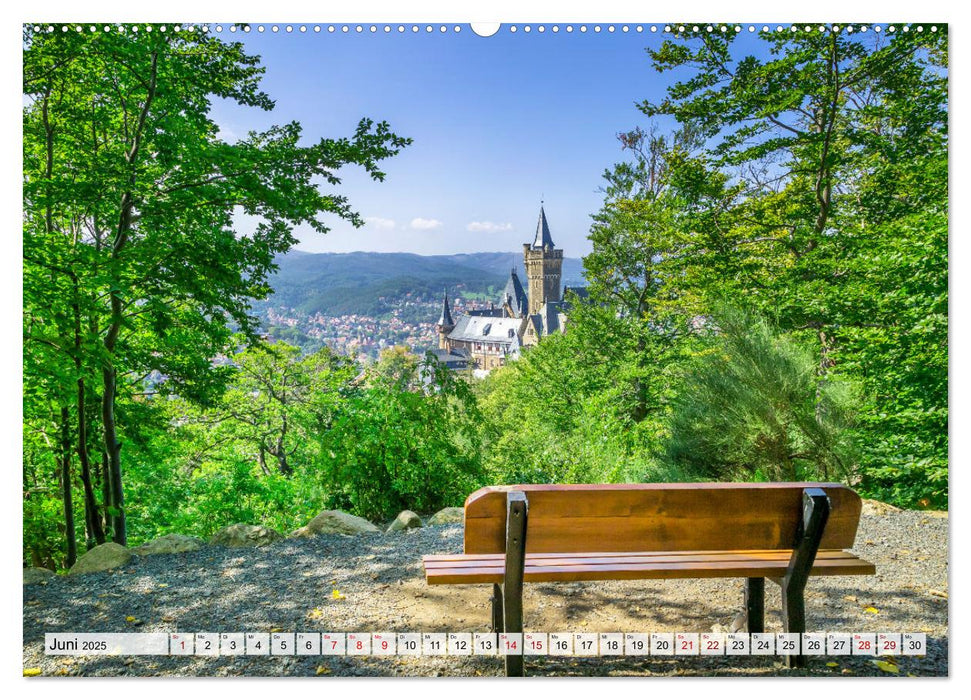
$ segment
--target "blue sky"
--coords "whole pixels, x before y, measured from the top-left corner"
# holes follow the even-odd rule
[[[372,183],[359,169],[344,169],[342,190],[368,223],[359,230],[334,217],[332,231],[325,236],[299,230],[300,249],[314,252],[401,251],[430,254],[515,250],[532,238],[542,197],[555,242],[571,257],[587,254],[590,215],[600,207],[602,172],[623,157],[615,134],[649,122],[636,108],[637,101],[660,99],[672,76],[654,71],[645,49],[661,45],[661,32],[603,32],[558,31],[509,32],[507,24],[494,37],[478,37],[464,24],[461,32],[407,32],[355,32],[352,24],[350,33],[252,33],[242,37],[250,52],[261,55],[266,71],[263,87],[277,102],[270,114],[221,102],[213,112],[228,138],[295,119],[303,124],[307,139],[349,135],[362,116],[388,121],[396,133],[413,138],[413,144],[385,164],[386,182]],[[746,34],[737,43],[742,50],[760,44]]]

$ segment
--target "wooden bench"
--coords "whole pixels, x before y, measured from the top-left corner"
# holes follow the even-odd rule
[[[427,584],[493,584],[492,627],[495,632],[522,633],[522,591],[524,582],[744,577],[747,630],[752,633],[764,631],[764,580],[769,577],[782,587],[784,629],[788,632],[805,632],[804,589],[809,576],[866,575],[875,573],[874,565],[845,550],[853,546],[862,505],[856,492],[838,483],[694,483],[686,484],[546,485],[493,486],[477,490],[466,499],[464,515],[464,554],[424,556]],[[505,660],[507,675],[523,675],[523,656],[510,654]],[[801,654],[786,658],[790,666],[805,665]]]

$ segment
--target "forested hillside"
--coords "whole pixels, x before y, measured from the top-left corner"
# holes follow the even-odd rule
[[[315,254],[293,251],[276,259],[279,269],[268,278],[273,290],[266,301],[253,305],[258,313],[269,307],[285,307],[307,315],[320,314],[331,316],[352,314],[378,316],[387,312],[393,302],[409,296],[440,300],[443,288],[449,288],[453,294],[481,295],[497,301],[511,269],[516,268],[521,279],[526,280],[521,253],[486,253],[426,256],[404,253],[359,252],[342,254],[324,253]],[[569,285],[583,285],[582,262],[577,258],[564,258],[563,283]]]

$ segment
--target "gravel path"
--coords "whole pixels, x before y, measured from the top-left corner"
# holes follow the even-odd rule
[[[462,528],[454,525],[358,537],[323,535],[313,539],[289,539],[261,549],[231,549],[210,546],[184,554],[136,557],[121,571],[56,578],[24,587],[23,668],[40,668],[43,675],[122,676],[502,676],[501,659],[481,657],[48,657],[43,654],[44,632],[210,632],[335,631],[342,632],[489,631],[491,586],[426,586],[420,562],[423,554],[462,551]],[[935,676],[948,675],[948,520],[945,513],[905,511],[862,517],[855,552],[877,565],[876,576],[811,578],[807,591],[808,629],[849,632],[925,632],[929,643],[927,657],[897,657],[899,675]],[[525,630],[605,632],[728,631],[743,602],[740,580],[689,580],[526,585]],[[788,670],[777,657],[625,657],[609,658],[531,657],[526,660],[528,676],[720,675],[724,676],[889,675],[866,657],[810,657],[808,669]],[[766,631],[781,631],[779,587],[767,584]],[[336,601],[331,594],[336,587],[345,597]]]

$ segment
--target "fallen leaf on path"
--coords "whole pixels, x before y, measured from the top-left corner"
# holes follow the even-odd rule
[[[881,670],[885,672],[895,674],[899,673],[899,669],[897,665],[883,660],[875,660],[873,663]]]

